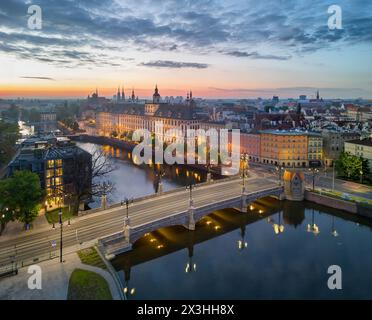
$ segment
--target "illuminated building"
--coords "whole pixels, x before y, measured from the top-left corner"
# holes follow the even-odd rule
[[[120,138],[124,137],[127,133],[131,133],[136,130],[144,129],[155,134],[155,123],[160,121],[163,125],[163,130],[166,131],[170,129],[177,129],[181,130],[184,137],[188,129],[199,129],[200,125],[200,121],[195,112],[195,103],[192,97],[192,92],[189,93],[185,102],[181,104],[171,104],[162,102],[157,86],[156,86],[152,101],[144,103],[139,103],[137,99],[132,99],[128,102],[107,106],[105,110],[97,112],[96,119],[97,130],[99,135],[104,136],[116,136]],[[174,136],[165,137],[164,138],[165,142],[174,140]],[[134,92],[132,92],[132,96],[135,97]]]
[[[261,162],[267,164],[286,167],[305,167],[309,166],[309,161],[318,161],[321,165],[322,155],[322,137],[318,134],[305,131],[295,131],[273,130],[265,130],[260,132],[261,137],[260,154]]]
[[[50,205],[62,204],[68,195],[76,194],[83,189],[85,190],[91,188],[92,162],[92,157],[90,153],[78,147],[67,138],[63,137],[46,136],[41,138],[37,137],[30,138],[23,142],[22,147],[19,153],[8,166],[8,176],[11,176],[15,171],[22,170],[29,170],[39,175],[41,187],[45,190],[47,203]],[[91,200],[87,198],[81,200],[84,202]]]

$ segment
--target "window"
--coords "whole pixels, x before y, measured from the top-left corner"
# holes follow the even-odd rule
[[[54,168],[54,160],[48,160],[47,163],[47,168]]]
[[[61,177],[57,177],[56,179],[55,177],[55,185],[61,185],[62,183],[62,178]]]
[[[54,176],[54,171],[52,168],[51,170],[47,170],[46,173],[46,178],[50,178]]]
[[[62,159],[59,159],[55,160],[55,166],[58,167],[62,167]]]

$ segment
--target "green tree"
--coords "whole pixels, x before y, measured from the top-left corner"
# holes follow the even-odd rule
[[[0,180],[0,236],[3,231],[7,223],[11,221],[14,221],[15,219],[14,211],[10,208],[8,206],[7,201],[8,203],[7,197],[7,193],[6,191],[8,187],[8,180]]]
[[[1,198],[0,202],[12,212],[14,212],[14,216],[12,218],[24,223],[26,228],[31,224],[38,214],[39,206],[43,194],[41,189],[39,176],[33,172],[27,171],[16,171],[12,177],[4,180],[2,186]]]
[[[16,142],[20,137],[18,124],[14,123],[9,123],[1,121],[0,122],[0,167],[8,161],[9,161],[12,156],[14,152],[14,149]]]
[[[345,177],[352,180],[358,180],[362,181],[364,176],[366,176],[369,172],[368,161],[358,156],[353,155],[347,152],[342,152],[339,158],[336,162],[336,169],[338,176]]]

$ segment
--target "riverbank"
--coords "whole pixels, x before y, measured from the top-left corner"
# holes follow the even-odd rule
[[[305,199],[310,202],[325,206],[331,208],[341,210],[357,215],[368,218],[372,218],[372,207],[366,204],[366,205],[352,201],[349,201],[314,192],[306,190],[305,193]]]

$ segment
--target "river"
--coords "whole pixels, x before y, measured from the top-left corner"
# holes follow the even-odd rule
[[[127,290],[127,299],[345,299],[372,299],[372,254],[372,221],[352,216],[343,212],[307,203],[279,202],[269,197],[256,202],[246,215],[232,209],[215,212],[201,220],[197,225],[196,231],[190,232],[180,226],[160,229],[143,237],[134,244],[133,250],[114,259],[113,264]],[[118,201],[124,197],[136,197],[154,193],[154,176],[152,168],[140,168],[133,165],[126,152],[108,147],[104,147],[108,153],[114,155],[118,170],[110,174],[109,178],[115,182],[118,191],[112,195],[113,200]],[[185,185],[188,175],[199,173],[181,168],[169,167],[163,180],[165,190]],[[329,277],[328,268],[333,265],[340,266],[342,271],[342,290],[329,290],[327,283]],[[79,144],[85,148],[99,147],[89,144]],[[205,178],[200,174],[200,180]]]

